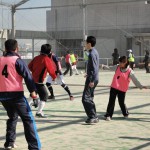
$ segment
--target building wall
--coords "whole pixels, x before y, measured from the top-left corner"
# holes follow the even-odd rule
[[[144,48],[141,54],[140,46],[136,44],[137,38],[133,37],[133,33],[146,33],[150,32],[150,16],[149,18],[150,10],[150,5],[145,5],[144,1],[134,2],[128,2],[124,1],[124,3],[119,3],[120,0],[86,0],[87,5],[86,8],[86,35],[92,35],[96,36],[97,40],[97,46],[96,46],[99,51],[101,57],[111,57],[114,48],[117,47],[119,50],[120,55],[126,55],[127,48],[133,49],[135,55],[139,55],[144,54]],[[61,39],[82,39],[83,29],[83,16],[81,4],[82,4],[82,0],[52,0],[52,6],[58,6],[73,5],[69,7],[62,7],[52,8],[52,10],[47,12],[47,31],[53,32],[54,38],[58,40]],[[132,38],[132,44],[128,42],[127,38]]]

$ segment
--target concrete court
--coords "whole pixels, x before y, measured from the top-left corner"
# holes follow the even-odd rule
[[[44,119],[35,118],[36,120],[39,135],[41,140],[42,146],[42,150],[140,150],[150,150],[150,89],[140,90],[134,87],[133,83],[130,84],[130,88],[127,93],[126,98],[126,103],[129,110],[130,115],[128,119],[124,119],[120,111],[117,100],[113,118],[110,122],[103,120],[103,116],[105,113],[108,101],[109,95],[109,87],[114,73],[109,71],[104,71],[100,70],[100,80],[98,86],[95,91],[95,100],[97,111],[100,121],[98,124],[90,125],[86,125],[84,121],[86,117],[81,101],[82,94],[85,80],[82,74],[78,75],[74,75],[71,77],[65,75],[65,81],[69,86],[72,92],[75,97],[75,101],[69,101],[68,96],[61,86],[55,85],[54,89],[56,100],[52,101],[48,101],[44,111],[48,118]],[[17,150],[27,150],[27,144],[24,136],[22,122],[19,120],[17,127],[17,136],[16,143],[18,146]],[[5,124],[7,117],[5,111],[0,104],[0,150],[2,150],[5,139]],[[150,74],[146,74],[144,70],[140,70],[136,69],[135,73],[138,79],[145,85],[150,86]],[[33,114],[35,115],[37,109],[33,108]],[[26,95],[28,98],[28,93],[26,89]]]

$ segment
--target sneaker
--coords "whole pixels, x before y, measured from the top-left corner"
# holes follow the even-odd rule
[[[5,146],[4,145],[4,149],[7,150],[11,150],[17,148],[17,145],[15,144],[11,144],[13,145]]]
[[[48,118],[42,113],[36,113],[36,115],[34,116],[41,118]]]
[[[74,74],[77,75],[79,75],[79,73]]]
[[[126,119],[130,117],[127,115],[124,116],[125,120]]]
[[[56,97],[51,95],[47,97],[49,98],[47,99],[50,99],[54,100],[55,98]]]
[[[97,123],[99,122],[99,118],[97,117],[95,118],[89,118],[84,122],[88,124]]]
[[[73,102],[74,98],[71,94],[70,99],[71,102],[72,100]]]
[[[108,115],[108,117],[105,117],[106,122],[107,121],[111,121],[111,119]]]

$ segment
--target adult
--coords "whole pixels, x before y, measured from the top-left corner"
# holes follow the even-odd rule
[[[86,113],[88,118],[87,119],[85,122],[90,124],[91,123],[95,123],[99,122],[99,120],[96,111],[96,107],[94,101],[93,102],[94,96],[94,91],[98,83],[99,77],[99,55],[97,51],[94,47],[96,44],[96,38],[92,36],[88,36],[86,40],[86,43],[85,47],[89,52],[87,67],[87,71],[85,76],[86,78],[84,89],[82,97],[82,102]]]
[[[7,112],[8,117],[6,131],[6,141],[4,145],[5,149],[12,149],[17,147],[15,143],[16,137],[16,126],[18,121],[18,117],[19,115],[23,123],[24,128],[24,132],[28,145],[28,149],[31,150],[40,150],[41,148],[41,144],[38,136],[36,127],[34,119],[31,110],[27,101],[27,100],[24,95],[24,91],[22,82],[23,78],[32,98],[36,98],[36,90],[35,85],[29,70],[25,63],[23,61],[19,56],[17,52],[18,52],[18,44],[16,40],[12,39],[8,39],[5,43],[5,55],[0,57],[0,73],[1,71],[0,78],[0,100],[2,104]]]

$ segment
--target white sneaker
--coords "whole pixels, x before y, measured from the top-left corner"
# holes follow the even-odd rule
[[[11,146],[4,147],[5,150],[11,150],[17,148],[17,146],[18,145],[14,144]]]
[[[105,117],[106,122],[107,121],[111,121],[111,118],[109,117]]]

